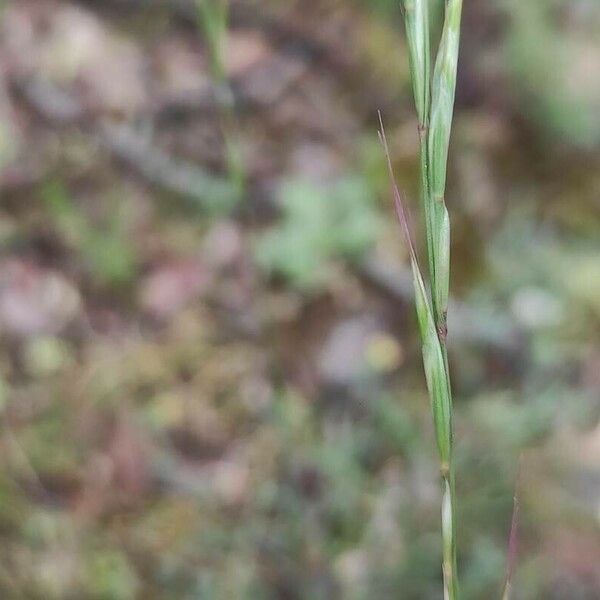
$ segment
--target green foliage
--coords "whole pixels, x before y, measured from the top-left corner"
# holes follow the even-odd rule
[[[587,31],[582,27],[562,26],[556,16],[561,8],[566,12],[575,5],[584,4],[581,0],[573,2],[562,0],[551,2],[547,0],[508,0],[509,24],[506,42],[506,56],[515,86],[515,94],[524,109],[544,131],[560,138],[567,137],[575,146],[594,147],[600,140],[600,85],[597,78],[590,78],[590,74],[600,70],[600,52],[593,26]],[[600,9],[597,3],[588,3],[586,23],[595,19],[600,23]]]
[[[567,426],[583,425],[593,420],[594,409],[591,394],[587,398],[582,392],[554,385],[540,390],[531,386],[526,391],[527,401],[521,402],[510,393],[489,394],[481,397],[471,406],[471,414],[473,421],[478,423],[487,435],[492,436],[507,450],[516,450],[539,443],[550,433],[556,423]],[[566,406],[564,400],[568,397],[572,405]]]
[[[134,257],[130,246],[121,230],[119,217],[115,215],[107,225],[106,229],[98,230],[89,230],[81,248],[84,258],[92,271],[97,277],[100,283],[115,286],[123,285],[131,281],[135,274]]]
[[[417,429],[414,420],[404,405],[397,402],[395,397],[389,396],[383,396],[371,405],[372,417],[374,420],[376,430],[380,432],[382,440],[380,441],[387,443],[394,454],[398,454],[411,456],[414,452],[418,450],[419,444]]]
[[[51,375],[58,372],[72,361],[72,357],[70,353],[68,345],[61,339],[51,336],[34,337],[25,347],[24,358],[25,365],[29,374],[40,378]],[[0,406],[1,404],[1,392],[0,390]]]
[[[475,539],[472,550],[472,559],[461,580],[461,591],[464,598],[470,600],[477,600],[488,597],[494,597],[505,568],[505,548],[497,545],[487,538],[480,537]]]
[[[596,333],[590,326],[590,315],[600,315],[600,264],[598,260],[600,245],[596,240],[583,242],[580,238],[558,237],[556,232],[539,224],[530,217],[519,212],[511,216],[496,233],[487,247],[487,256],[496,294],[504,302],[512,302],[514,311],[520,316],[514,301],[522,291],[539,290],[542,294],[534,307],[536,312],[532,325],[539,323],[541,329],[562,325],[580,340],[591,339]],[[579,306],[579,311],[568,311],[568,319],[566,307],[572,304]]]
[[[28,448],[28,461],[35,472],[43,474],[48,477],[57,476],[74,472],[80,460],[78,441],[68,434],[70,425],[62,406],[56,403],[43,414],[39,420],[31,424],[21,435],[21,443]]]
[[[213,74],[218,81],[218,83],[222,83],[225,78],[224,57],[224,44],[227,32],[229,12],[229,0],[196,0],[199,20],[205,36],[208,46]]]
[[[298,289],[309,291],[327,285],[332,260],[345,259],[351,262],[358,262],[373,244],[380,229],[381,222],[375,209],[369,189],[362,177],[348,176],[324,187],[300,181],[292,181],[284,185],[281,192],[282,214],[281,221],[259,239],[256,248],[256,258],[259,266],[268,273],[279,276]]]
[[[102,550],[93,553],[87,566],[87,589],[91,597],[95,600],[132,600],[137,597],[139,589],[139,582],[126,556],[117,550]]]
[[[245,189],[246,179],[246,172],[237,138],[238,126],[235,111],[233,94],[228,82],[225,63],[225,46],[227,39],[229,20],[229,0],[196,0],[198,12],[198,21],[206,41],[210,60],[212,76],[217,87],[216,97],[224,140],[229,177],[235,189],[236,197],[240,197]]]
[[[72,243],[82,260],[98,283],[111,287],[116,287],[128,284],[134,277],[136,272],[135,257],[131,244],[124,229],[125,217],[125,204],[116,200],[111,203],[111,209],[99,226],[92,223],[75,204],[68,191],[62,183],[55,181],[45,185],[42,190],[42,197],[51,218],[64,236]]]

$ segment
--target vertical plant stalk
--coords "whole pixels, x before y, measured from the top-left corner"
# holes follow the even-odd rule
[[[523,459],[523,455],[520,456],[518,465],[513,502],[513,507],[507,552],[507,556],[505,580],[502,600],[510,600],[512,596],[512,584],[515,567],[517,559],[518,549],[518,533],[520,505],[519,500],[519,491]]]
[[[430,124],[427,139],[429,200],[433,215],[431,220],[434,254],[434,277],[432,281],[432,300],[435,322],[443,356],[450,407],[450,455],[446,474],[442,462],[442,476],[444,480],[444,494],[442,502],[442,524],[445,592],[450,600],[457,599],[458,593],[456,544],[455,493],[455,474],[452,458],[453,435],[452,416],[452,399],[446,341],[450,267],[450,223],[445,201],[445,195],[448,153],[454,106],[459,49],[462,8],[462,0],[448,0],[445,6],[444,23],[433,76]]]
[[[511,522],[511,526],[507,554],[507,563],[504,588],[502,598],[502,600],[510,600],[512,596],[512,584],[513,576],[517,553],[517,545],[519,504],[517,496],[515,492],[513,507],[513,512]]]
[[[447,0],[444,23],[433,76],[430,122],[427,145],[428,163],[429,201],[433,215],[432,219],[434,243],[435,276],[432,282],[432,293],[437,327],[444,342],[447,331],[447,310],[449,287],[450,261],[450,226],[448,213],[445,203],[445,193],[448,152],[454,107],[462,9],[462,0]]]
[[[440,459],[440,471],[442,478],[442,537],[443,557],[442,568],[444,579],[444,600],[454,600],[458,598],[456,570],[456,552],[454,514],[454,475],[452,465],[452,402],[447,367],[442,344],[436,328],[433,308],[418,263],[415,246],[412,240],[401,195],[396,184],[388,146],[382,121],[380,115],[380,137],[385,152],[394,198],[396,211],[410,255],[414,286],[417,317],[422,343],[423,362],[432,411],[437,446]]]
[[[441,516],[444,592],[444,600],[458,600],[458,588],[456,545],[455,496],[455,478],[453,460],[453,447],[452,398],[446,345],[450,263],[450,223],[445,201],[446,175],[450,135],[453,117],[462,10],[462,0],[446,0],[443,28],[432,78],[431,73],[429,0],[403,0],[405,26],[413,91],[417,115],[420,144],[421,200],[424,215],[431,294],[428,294],[419,267],[402,205],[402,199],[396,186],[382,123],[381,133],[393,186],[396,208],[410,252],[415,286],[416,307],[423,348],[424,367],[431,404],[439,456],[442,482],[442,505]]]
[[[198,20],[205,37],[208,48],[211,73],[217,87],[216,101],[223,134],[227,164],[229,176],[240,196],[245,188],[246,175],[239,147],[235,140],[235,132],[237,128],[233,95],[226,73],[224,54],[229,18],[229,0],[196,0],[198,11]]]
[[[426,226],[426,237],[429,272],[431,281],[435,279],[435,265],[433,239],[431,234],[433,230],[431,205],[429,190],[429,175],[427,146],[431,101],[431,93],[430,72],[431,66],[429,2],[420,0],[414,1],[404,1],[404,11],[406,38],[409,50],[409,60],[413,91],[418,120],[418,128],[420,143],[421,204],[423,209]]]

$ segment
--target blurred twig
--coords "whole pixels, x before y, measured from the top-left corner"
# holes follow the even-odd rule
[[[237,200],[236,186],[227,180],[210,174],[189,162],[173,158],[152,145],[145,135],[141,134],[129,125],[115,125],[103,124],[98,134],[101,145],[110,151],[112,155],[135,170],[148,182],[197,203],[210,212],[226,212],[233,207]]]
[[[27,104],[42,117],[53,124],[61,126],[75,125],[90,134],[101,147],[109,151],[113,157],[126,164],[149,183],[165,190],[183,197],[204,209],[209,211],[227,212],[237,201],[238,195],[235,185],[223,178],[212,175],[198,166],[186,161],[172,157],[155,146],[149,136],[127,123],[115,124],[100,122],[72,97],[49,82],[36,79],[17,81],[18,90]]]

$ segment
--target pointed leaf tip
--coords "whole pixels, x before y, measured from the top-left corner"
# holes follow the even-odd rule
[[[383,122],[382,116],[380,111],[378,111],[380,129],[378,133],[380,141],[383,147],[386,159],[389,176],[393,194],[396,214],[402,228],[403,234],[407,243],[412,260],[418,263],[415,245],[412,238],[407,215],[402,196],[397,185],[393,168],[388,144]]]

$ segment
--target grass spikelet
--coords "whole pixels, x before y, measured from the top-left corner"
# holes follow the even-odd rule
[[[442,514],[443,566],[446,595],[451,600],[455,600],[457,596],[454,509],[454,484],[452,464],[452,401],[444,349],[439,337],[430,300],[418,262],[416,251],[411,235],[402,197],[396,183],[382,120],[380,114],[380,138],[385,152],[397,215],[409,250],[415,294],[416,311],[422,343],[422,349],[424,368],[431,407],[440,462],[440,471],[443,481]]]
[[[411,75],[416,110],[419,123],[421,182],[421,203],[424,215],[431,294],[428,295],[408,226],[400,192],[396,186],[388,147],[380,116],[381,136],[387,160],[397,212],[410,253],[415,289],[416,307],[422,343],[424,367],[432,409],[442,480],[442,533],[444,593],[445,600],[458,600],[458,586],[456,552],[455,500],[453,457],[452,397],[446,347],[448,302],[450,271],[450,223],[445,201],[445,193],[448,152],[454,107],[462,9],[462,0],[446,0],[443,30],[432,77],[430,71],[430,49],[428,0],[402,0]]]

